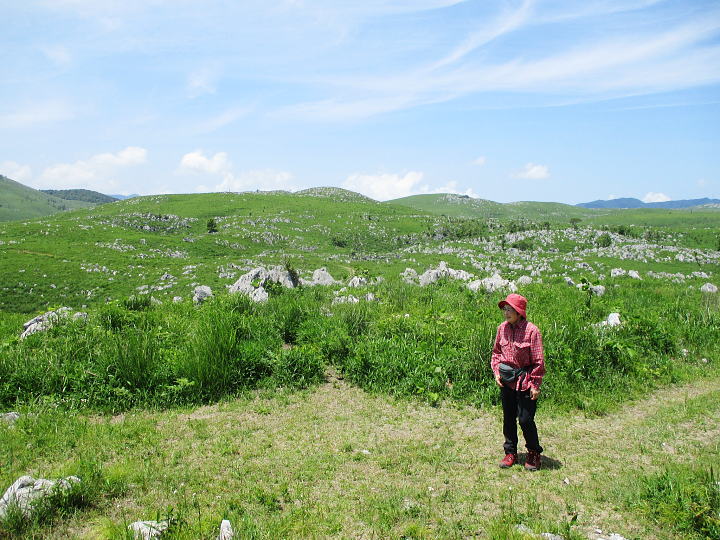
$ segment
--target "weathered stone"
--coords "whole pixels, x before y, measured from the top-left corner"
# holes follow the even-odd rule
[[[173,303],[179,303],[183,301],[183,297],[181,296],[174,296],[173,299]]]
[[[359,303],[359,299],[356,297],[352,295],[349,295],[345,296],[338,296],[332,299],[332,305],[346,303],[352,303],[354,304]]]
[[[706,293],[717,293],[718,291],[718,287],[713,284],[708,282],[709,283],[706,283],[700,287],[700,291]]]
[[[230,540],[234,537],[234,533],[230,520],[222,520],[220,527],[220,532],[216,540]]]
[[[20,338],[25,339],[26,337],[35,333],[48,330],[62,318],[69,317],[72,309],[68,307],[61,307],[59,309],[47,312],[32,319],[23,324],[24,331],[21,334]],[[79,315],[82,316],[87,317],[87,313]]]
[[[595,285],[590,287],[590,290],[594,296],[602,296],[606,293],[606,288],[602,285]]]
[[[267,302],[269,295],[262,285],[258,287],[248,294],[248,295],[251,300],[257,303]]]
[[[5,518],[9,509],[14,507],[18,509],[24,517],[29,518],[32,514],[35,503],[41,499],[52,495],[58,492],[70,490],[72,486],[80,482],[79,477],[73,476],[62,479],[56,481],[44,479],[35,479],[30,476],[22,476],[11,485],[5,492],[0,501],[0,519]]]
[[[414,269],[410,268],[406,268],[400,275],[403,280],[407,283],[416,283],[418,280],[418,274]]]
[[[517,288],[514,282],[504,279],[497,273],[492,276],[484,278],[480,280],[474,280],[466,285],[473,291],[477,291],[483,289],[489,292],[494,292],[501,289],[506,289],[512,292],[516,292]]]
[[[596,324],[596,326],[601,327],[609,326],[610,327],[616,327],[621,325],[620,314],[615,312],[608,314],[607,319]]]
[[[575,287],[576,285],[576,284],[570,277],[566,276],[564,277],[564,281],[568,286]]]
[[[362,276],[355,276],[348,282],[347,286],[355,288],[364,286],[368,283],[366,278]]]
[[[532,283],[533,281],[532,277],[525,275],[523,275],[516,280],[517,285],[528,285]]]
[[[315,285],[324,285],[328,286],[340,283],[332,277],[324,266],[320,269],[316,269],[313,273],[311,281],[304,283],[311,286]]]
[[[169,527],[168,521],[138,521],[131,523],[128,527],[128,529],[133,532],[133,537],[137,540],[149,540],[160,537]]]
[[[194,290],[193,301],[196,305],[204,302],[210,298],[213,297],[213,293],[210,287],[202,285],[204,286],[197,286]]]
[[[618,268],[613,268],[611,271],[611,277],[618,277],[626,275],[626,271],[624,269]]]
[[[0,422],[3,422],[11,425],[15,423],[20,417],[19,413],[13,411],[13,412],[4,413],[0,414]]]
[[[629,272],[628,270],[628,276],[634,279],[642,280],[640,279],[642,279],[638,272],[634,270],[630,270]]]

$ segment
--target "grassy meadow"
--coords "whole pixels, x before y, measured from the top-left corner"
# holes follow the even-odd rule
[[[720,494],[716,464],[720,453],[720,315],[718,295],[699,291],[703,283],[718,283],[720,211],[596,210],[524,202],[493,209],[494,215],[456,212],[457,200],[380,203],[344,190],[320,188],[293,195],[285,192],[142,197],[32,220],[0,222],[0,412],[15,410],[23,415],[13,426],[0,424],[0,485],[6,487],[24,473],[49,479],[74,474],[85,480],[77,492],[50,502],[30,521],[11,516],[0,521],[0,538],[128,538],[127,524],[136,520],[168,519],[170,538],[216,538],[221,518],[228,518],[241,538],[321,537],[362,538],[529,538],[517,525],[570,538],[595,538],[615,532],[629,538],[720,538]],[[503,451],[498,392],[488,366],[500,314],[496,305],[508,290],[471,291],[463,280],[446,277],[423,287],[400,276],[408,267],[420,274],[443,263],[481,279],[496,274],[511,280],[529,276],[517,290],[529,299],[528,317],[543,331],[547,368],[537,420],[545,452],[545,468],[536,474],[496,468]],[[325,267],[339,283],[331,286],[269,287],[269,301],[259,304],[225,290],[244,273],[259,265],[282,265],[308,280],[315,269]],[[19,340],[24,321],[60,305],[87,313],[87,318],[62,320],[50,329]],[[208,284],[216,296],[198,306],[191,301],[194,287]],[[612,312],[620,313],[621,327],[598,326]],[[334,303],[335,298],[352,294],[358,303]],[[360,287],[346,287],[351,277],[365,278]],[[604,295],[591,294],[590,285],[604,285]]]

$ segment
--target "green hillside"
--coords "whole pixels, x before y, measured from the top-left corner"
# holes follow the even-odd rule
[[[6,221],[30,219],[49,215],[68,210],[92,206],[92,203],[70,200],[66,200],[35,190],[1,175],[0,176],[0,221]]]
[[[81,201],[97,204],[101,204],[113,202],[119,199],[95,191],[84,189],[69,189],[65,190],[39,190],[42,192],[55,197],[66,200]]]
[[[523,218],[537,220],[545,219],[553,221],[570,219],[574,217],[583,218],[608,213],[595,210],[590,210],[560,203],[544,202],[517,202],[505,204],[483,199],[475,199],[467,195],[447,194],[430,194],[410,196],[389,201],[389,203],[406,206],[434,214],[457,217],[476,218],[495,218],[499,219],[508,218],[514,219]]]

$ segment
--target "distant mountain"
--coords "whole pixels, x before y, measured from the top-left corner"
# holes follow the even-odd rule
[[[94,206],[92,203],[74,200],[67,200],[44,193],[19,183],[4,176],[0,175],[0,221],[7,221],[37,218],[72,209]]]
[[[688,208],[705,205],[715,205],[720,204],[720,200],[707,198],[647,203],[635,198],[621,198],[609,200],[598,200],[586,203],[577,204],[578,207],[598,209],[626,209],[649,208],[679,209],[684,208]]]
[[[110,195],[106,195],[113,198],[117,200],[124,200],[136,197],[137,197],[141,196],[137,194],[126,195],[116,194],[112,194]]]
[[[106,195],[95,191],[83,189],[69,189],[67,190],[39,190],[42,192],[52,196],[67,200],[71,200],[89,202],[95,204],[103,204],[113,202],[119,200],[118,198]]]

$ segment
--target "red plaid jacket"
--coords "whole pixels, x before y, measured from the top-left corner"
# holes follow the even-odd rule
[[[504,384],[516,390],[525,391],[532,386],[539,390],[545,371],[544,356],[542,338],[539,329],[533,324],[522,318],[515,325],[511,325],[506,321],[499,325],[491,358],[491,368],[496,377],[499,373],[499,364],[503,363],[515,368],[524,368],[529,372],[527,376],[521,378],[519,389],[517,380],[511,383]]]

